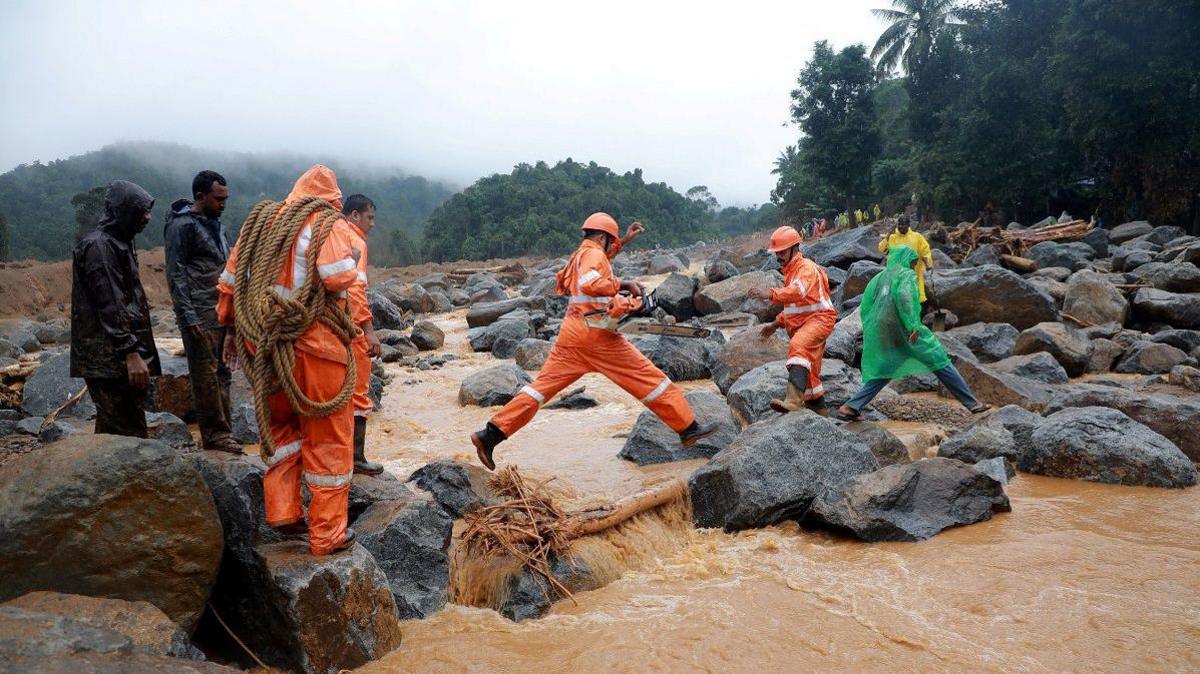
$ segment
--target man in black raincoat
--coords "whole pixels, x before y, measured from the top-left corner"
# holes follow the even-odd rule
[[[74,249],[72,272],[71,347],[71,376],[84,378],[97,409],[95,432],[140,437],[148,436],[144,410],[150,377],[161,374],[159,359],[152,335],[148,301],[141,283],[133,239],[148,224],[154,201],[144,189],[132,182],[117,180],[109,184],[106,190],[104,212],[96,228],[82,238]]]
[[[230,394],[231,373],[223,361],[226,333],[216,318],[217,280],[224,269],[229,250],[224,228],[219,219],[225,208],[229,193],[225,178],[213,171],[205,170],[196,175],[192,184],[193,201],[179,198],[166,212],[164,232],[167,280],[187,358],[197,420],[204,448],[241,454],[243,449],[232,437]]]

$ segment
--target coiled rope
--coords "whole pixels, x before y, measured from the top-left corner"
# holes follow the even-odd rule
[[[352,397],[357,373],[350,345],[358,329],[337,295],[326,289],[317,272],[317,261],[321,248],[341,214],[328,202],[318,197],[306,197],[289,202],[260,201],[249,213],[239,236],[237,276],[233,294],[239,353],[253,391],[256,417],[260,431],[262,456],[267,459],[275,454],[275,444],[270,432],[269,396],[280,389],[284,392],[291,407],[297,414],[312,417],[327,416],[348,404]],[[346,350],[346,376],[340,391],[328,401],[314,401],[303,393],[296,381],[294,343],[317,321],[325,323],[344,345]],[[273,286],[285,264],[290,262],[288,253],[310,215],[319,213],[313,223],[304,282],[286,297]]]

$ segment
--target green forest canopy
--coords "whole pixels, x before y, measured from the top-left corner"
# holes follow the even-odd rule
[[[454,191],[448,185],[394,171],[343,165],[304,156],[218,152],[165,143],[139,142],[114,144],[89,153],[43,164],[27,164],[0,175],[0,216],[7,220],[8,258],[63,259],[70,255],[80,225],[76,217],[93,224],[102,203],[103,186],[113,179],[127,179],[142,185],[156,200],[152,222],[139,238],[139,245],[150,248],[162,244],[163,213],[176,198],[190,197],[191,179],[200,169],[214,169],[227,178],[231,196],[223,220],[234,236],[253,204],[263,199],[283,199],[299,175],[312,164],[322,161],[338,172],[339,184],[345,194],[363,192],[376,202],[379,212],[377,240],[388,241],[393,231],[419,234],[429,214]],[[380,265],[392,263],[390,247],[382,245],[371,252]],[[101,187],[99,202],[91,190]]]

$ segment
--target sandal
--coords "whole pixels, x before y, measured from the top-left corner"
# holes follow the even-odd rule
[[[983,403],[978,403],[967,410],[973,414],[980,414],[989,410],[992,409],[991,405]]]
[[[861,413],[852,410],[852,414],[847,414],[841,411],[840,407],[828,414],[830,417],[842,421],[850,422],[859,420],[861,416]]]

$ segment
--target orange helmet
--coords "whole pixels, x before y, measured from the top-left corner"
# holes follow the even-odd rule
[[[788,249],[802,242],[802,237],[798,231],[792,227],[788,226],[780,226],[771,234],[768,250],[772,252],[780,252]]]
[[[608,234],[615,239],[620,238],[618,225],[614,218],[606,213],[598,212],[591,215],[586,219],[581,228],[585,232],[590,230],[603,232]]]

